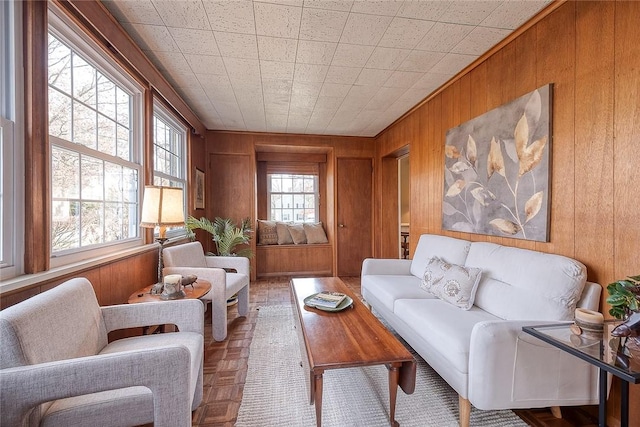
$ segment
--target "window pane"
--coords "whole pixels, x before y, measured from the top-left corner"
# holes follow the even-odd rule
[[[48,84],[57,88],[63,92],[69,94],[71,93],[71,50],[61,42],[50,34],[49,33],[48,48]]]
[[[116,124],[111,120],[101,115],[98,115],[98,151],[115,156],[117,152],[116,151],[116,145],[117,141],[116,134]]]
[[[285,192],[292,192],[293,190],[293,181],[290,176],[286,176],[288,177],[283,177],[282,182],[282,191]]]
[[[81,205],[81,242],[82,246],[92,245],[102,243],[104,242],[104,224],[103,203],[97,202],[83,202]]]
[[[95,68],[88,63],[81,57],[74,53],[73,58],[73,94],[74,98],[81,101],[91,107],[95,109],[96,97],[96,75]]]
[[[71,98],[50,87],[48,92],[49,98],[49,134],[65,140],[71,140],[71,126],[72,122],[71,109]]]
[[[116,87],[114,83],[105,76],[98,72],[97,82],[98,104],[98,111],[104,114],[108,117],[114,120],[116,119],[115,115],[116,109]]]
[[[72,201],[52,201],[52,251],[57,251],[78,248],[80,247],[80,226],[79,203]]]
[[[117,122],[127,127],[131,126],[130,125],[130,114],[131,96],[120,88],[118,87],[116,90],[116,98],[117,106],[116,104],[117,112]]]
[[[83,105],[76,101],[73,101],[73,142],[83,145],[89,148],[96,149],[96,121],[97,119],[95,111]]]
[[[83,200],[91,199],[92,200],[103,200],[103,191],[104,185],[103,176],[103,162],[99,160],[91,158],[83,155],[81,165],[81,194]]]
[[[54,147],[52,149],[52,195],[54,199],[79,199],[79,185],[80,165],[79,154]]]
[[[128,128],[122,126],[118,124],[117,127],[117,156],[125,160],[131,160],[131,133]]]

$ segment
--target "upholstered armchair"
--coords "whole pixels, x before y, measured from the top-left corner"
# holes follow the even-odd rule
[[[201,299],[211,301],[212,331],[214,340],[221,341],[227,337],[227,299],[236,294],[238,295],[238,315],[247,316],[249,306],[250,263],[248,258],[244,257],[224,256],[205,256],[201,242],[192,242],[165,248],[163,252],[163,275],[180,274],[184,276],[192,274],[211,283],[212,289]],[[235,270],[235,272],[229,272],[224,269]]]
[[[2,339],[0,350],[0,382],[2,386],[0,424],[4,426],[138,425],[152,423],[157,427],[191,426],[191,412],[201,403],[203,390],[203,303],[197,300],[163,301],[131,305],[99,306],[91,283],[85,278],[75,278],[0,312],[0,332]],[[175,324],[180,332],[130,337],[108,342],[107,334],[114,330],[160,324]]]

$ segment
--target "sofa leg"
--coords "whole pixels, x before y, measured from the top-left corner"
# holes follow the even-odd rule
[[[469,400],[459,395],[459,423],[460,427],[469,427],[470,420],[471,404]]]
[[[552,406],[550,409],[552,414],[555,418],[560,419],[562,418],[561,407],[559,406]]]

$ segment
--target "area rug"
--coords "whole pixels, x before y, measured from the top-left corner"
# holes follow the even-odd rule
[[[247,376],[236,426],[308,426],[316,426],[314,406],[309,403],[297,334],[294,328],[293,312],[291,306],[268,306],[259,308],[258,320],[250,348]],[[324,375],[322,425],[326,427],[361,426],[388,426],[388,375],[384,366],[327,370]],[[399,389],[396,408],[396,419],[402,427],[458,426],[458,395],[417,355],[418,365],[415,392],[408,396]],[[496,411],[483,411],[472,408],[470,424],[474,426],[499,427],[528,426],[510,410]]]

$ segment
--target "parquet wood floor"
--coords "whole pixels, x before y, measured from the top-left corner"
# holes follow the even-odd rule
[[[228,338],[222,342],[214,342],[211,336],[210,311],[205,312],[205,351],[204,374],[204,395],[203,402],[193,414],[193,427],[229,427],[234,426],[242,398],[243,389],[246,376],[249,348],[255,327],[259,307],[271,305],[286,305],[291,304],[289,290],[289,277],[280,277],[260,280],[251,283],[250,294],[250,314],[243,318],[238,318],[236,305],[229,308]],[[563,408],[563,419],[555,419],[548,409],[520,410],[515,412],[528,424],[535,427],[586,427],[597,426],[597,407],[589,407]],[[343,277],[342,279],[356,294],[360,295],[360,277]]]

